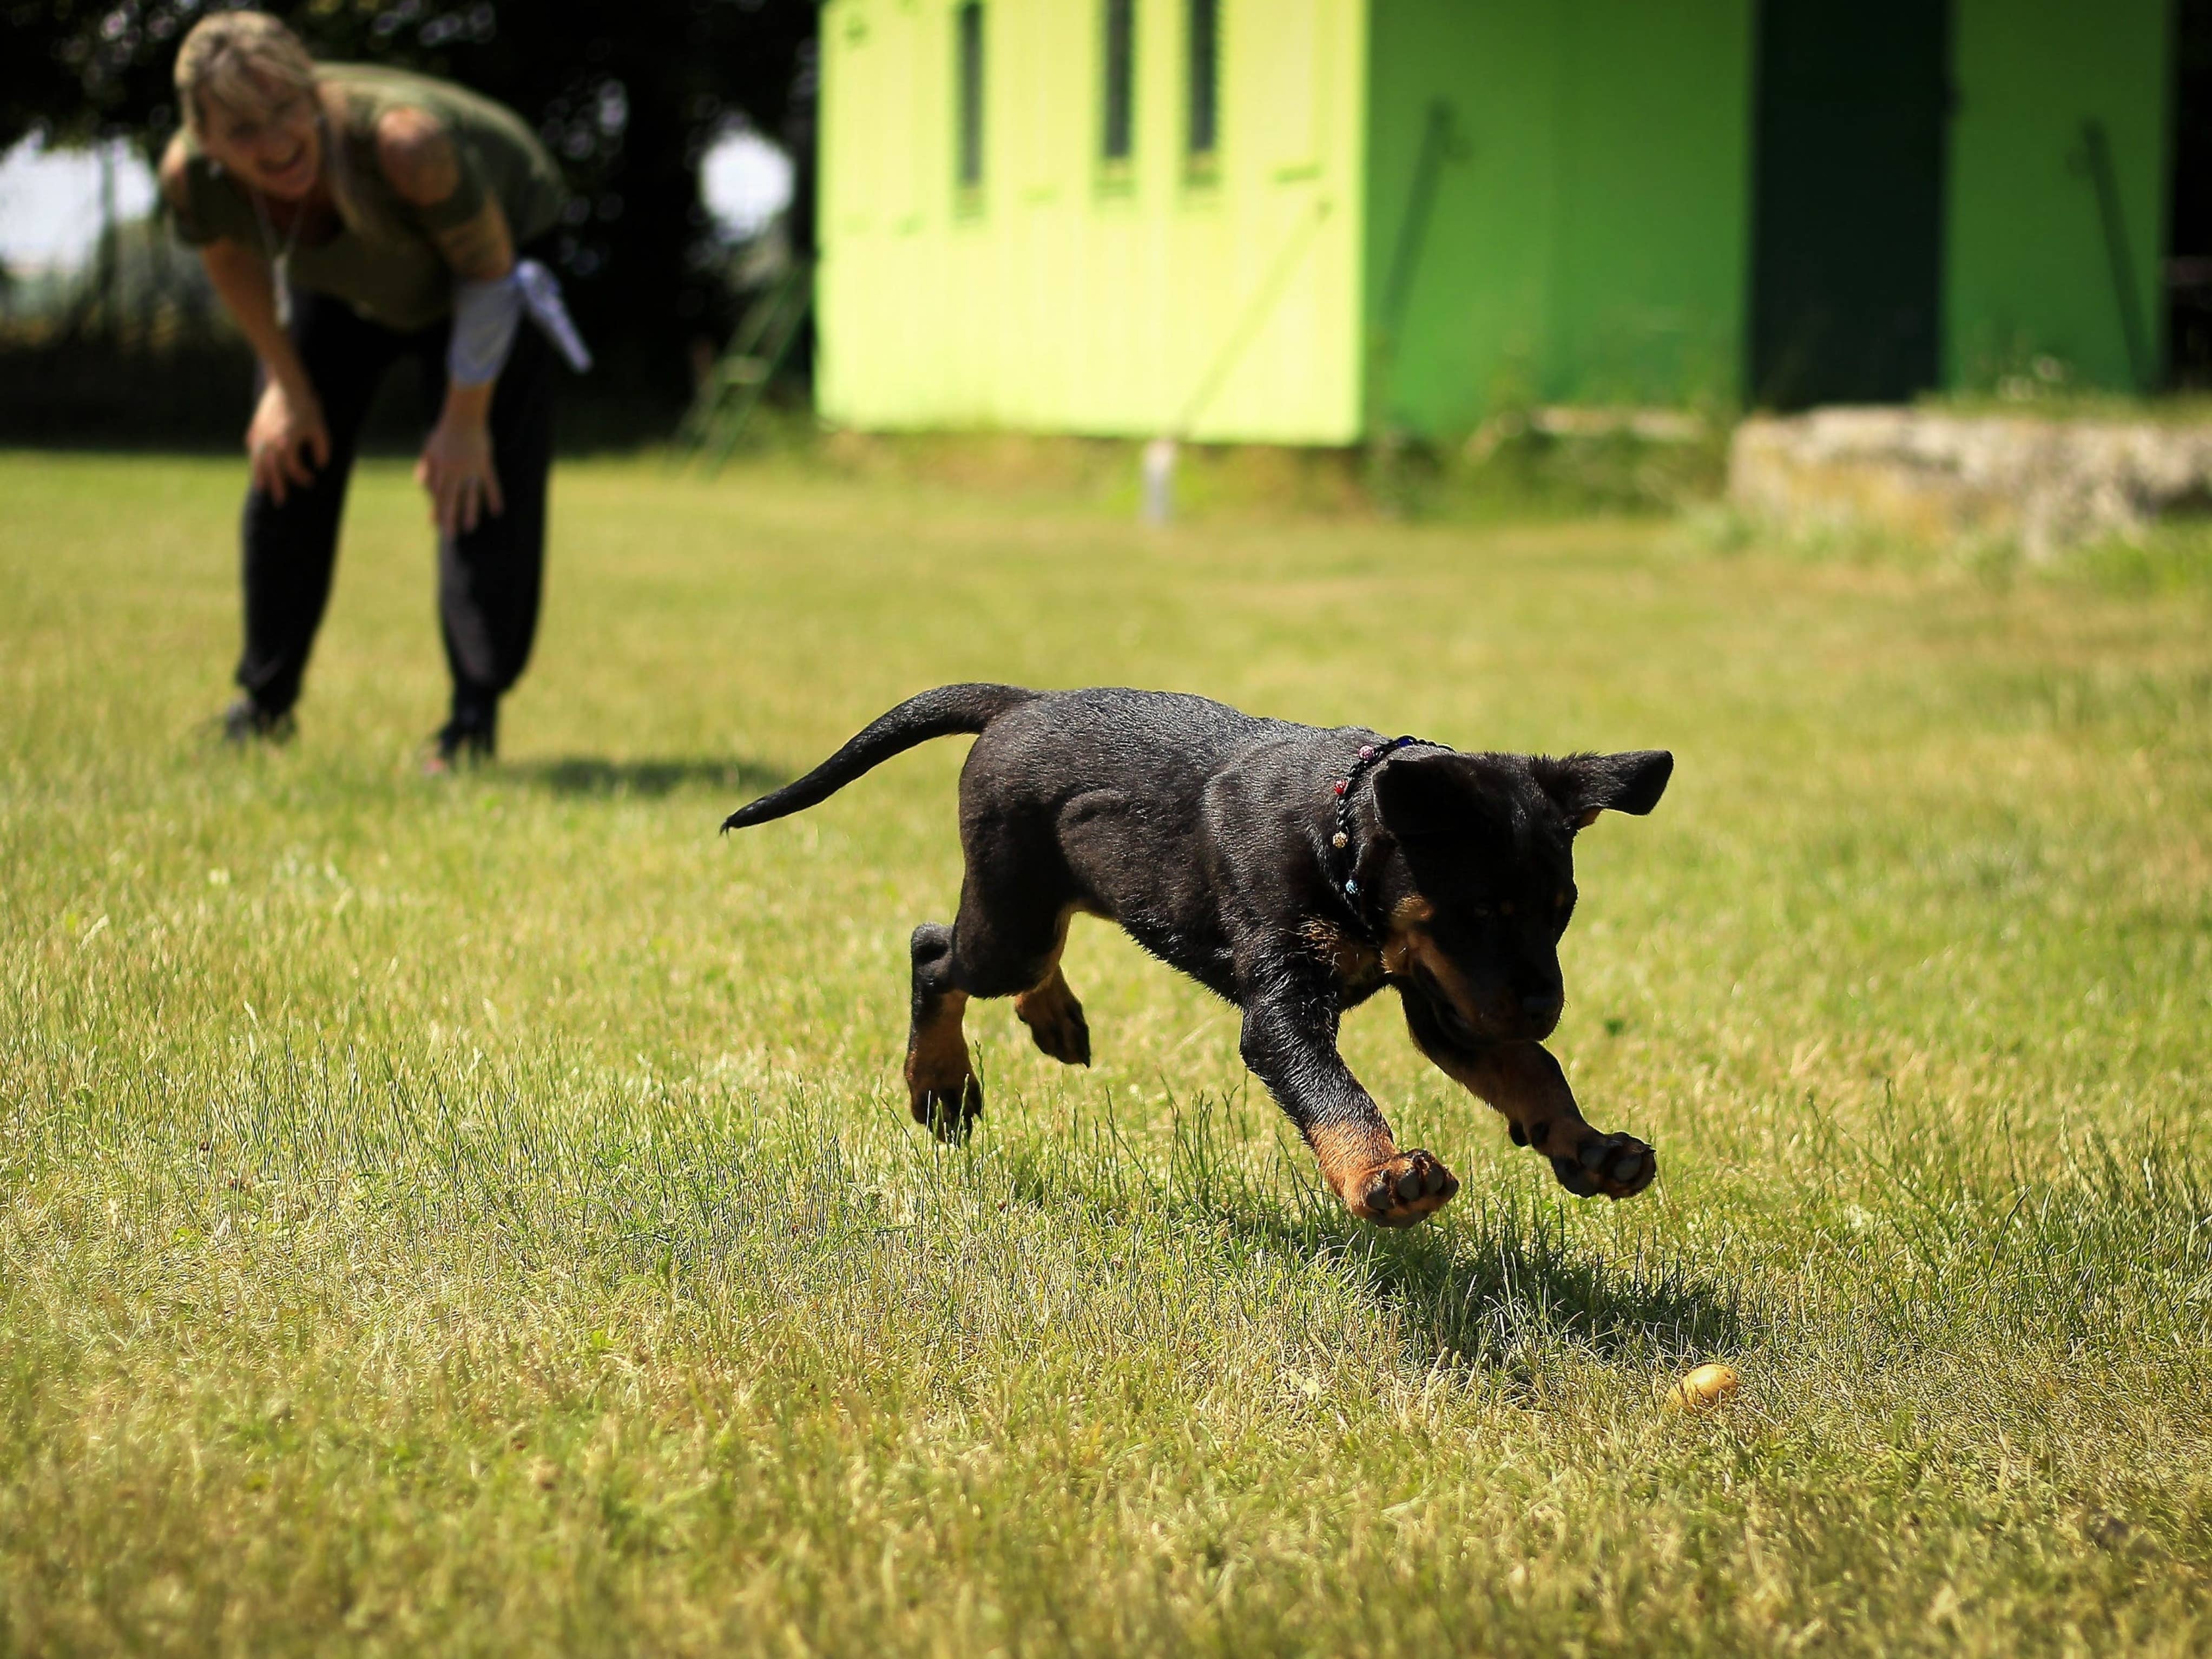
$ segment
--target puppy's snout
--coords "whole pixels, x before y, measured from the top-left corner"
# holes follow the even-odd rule
[[[1521,1007],[1523,1014],[1532,1026],[1537,1028],[1540,1036],[1547,1035],[1555,1027],[1563,1010],[1563,996],[1558,992],[1537,992],[1523,995],[1521,1000]]]

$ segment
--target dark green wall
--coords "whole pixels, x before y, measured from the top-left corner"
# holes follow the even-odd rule
[[[1744,208],[1750,175],[1751,0],[1577,0],[1563,9],[1561,211],[1552,395],[1571,401],[1641,402],[1733,400],[1740,381],[1748,257]]]
[[[1368,334],[1367,427],[1447,439],[1494,410],[1534,402],[1734,404],[1744,396],[1748,325],[1756,0],[1371,0],[1364,308]],[[2072,384],[2120,389],[2136,384],[2110,242],[2081,131],[2094,118],[2107,134],[2141,360],[2154,377],[2163,361],[2161,276],[2170,120],[2171,0],[1954,0],[1953,76],[1958,96],[1948,137],[1942,262],[1943,381],[1969,390],[2056,363]],[[1406,233],[1431,107],[1449,106],[1452,136],[1419,235]]]
[[[1475,3],[1475,0],[1370,0],[1370,87],[1364,303],[1369,330],[1370,432],[1401,428],[1430,434],[1471,428],[1494,403],[1533,398],[1552,349],[1551,286],[1556,262],[1559,26],[1549,8]],[[1421,216],[1413,197],[1431,109],[1441,104],[1450,118],[1450,149],[1437,162],[1429,211]]]
[[[1369,426],[1442,436],[1471,428],[1491,410],[1519,403],[1732,401],[1741,377],[1752,0],[1559,0],[1549,5],[1495,0],[1371,0],[1365,301],[1370,359]],[[1414,236],[1407,234],[1432,106],[1450,108],[1452,144],[1436,172],[1431,208]]]
[[[2082,124],[2100,120],[2108,133],[2136,307],[2154,364],[2162,362],[2163,305],[2159,270],[2164,242],[2172,17],[2164,0],[1956,0],[1949,233],[1946,247],[1946,378],[1952,386],[1984,387],[2046,356],[2077,383],[2108,388],[2135,387],[2120,301],[2093,176],[2083,155]]]

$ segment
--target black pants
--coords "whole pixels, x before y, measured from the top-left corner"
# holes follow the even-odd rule
[[[341,301],[301,292],[296,295],[289,334],[323,408],[331,442],[331,457],[306,486],[289,484],[283,504],[258,487],[249,491],[243,519],[245,645],[235,678],[258,706],[274,714],[289,709],[298,698],[308,656],[329,596],[342,512],[360,428],[377,386],[402,357],[417,358],[434,403],[444,398],[448,324],[403,334],[362,319]],[[553,350],[541,331],[526,315],[495,390],[489,426],[505,511],[480,517],[475,530],[439,539],[439,604],[446,655],[453,682],[453,719],[464,729],[489,729],[499,698],[520,677],[531,653],[540,602],[547,483],[552,449]]]

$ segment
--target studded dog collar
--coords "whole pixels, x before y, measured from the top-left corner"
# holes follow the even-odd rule
[[[1365,898],[1355,875],[1358,862],[1352,844],[1352,798],[1354,787],[1364,775],[1398,750],[1414,745],[1449,750],[1449,746],[1407,735],[1401,735],[1381,744],[1362,745],[1350,769],[1331,786],[1335,798],[1334,830],[1329,840],[1334,879],[1352,912],[1359,930],[1370,943],[1379,943],[1379,934],[1369,919]]]

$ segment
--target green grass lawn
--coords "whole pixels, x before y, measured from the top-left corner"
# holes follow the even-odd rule
[[[507,708],[497,769],[436,783],[411,759],[443,712],[428,544],[399,465],[358,478],[338,587],[290,749],[240,758],[210,741],[235,646],[236,463],[0,456],[0,1651],[244,1651],[2203,1652],[2212,1648],[2212,611],[2203,589],[1721,552],[1658,522],[1462,528],[1244,508],[1150,535],[1096,507],[777,461],[698,483],[629,463],[563,467],[538,663]],[[1237,1058],[1235,1016],[1099,924],[1078,922],[1066,971],[1089,1008],[1098,1064],[1071,1073],[1036,1054],[1003,1002],[969,1013],[991,1109],[969,1149],[941,1152],[908,1121],[900,1087],[908,929],[953,907],[955,742],[901,758],[813,813],[723,841],[719,818],[917,688],[963,678],[1183,688],[1270,714],[1500,748],[1671,747],[1676,781],[1651,819],[1607,818],[1583,837],[1559,1053],[1591,1120],[1656,1144],[1661,1179],[1637,1200],[1578,1202],[1413,1049],[1386,998],[1347,1021],[1345,1050],[1408,1142],[1434,1148],[1465,1182],[1437,1224],[1385,1237],[1343,1218]],[[1740,1369],[1741,1395],[1708,1416],[1662,1411],[1654,1392],[1708,1358]]]

